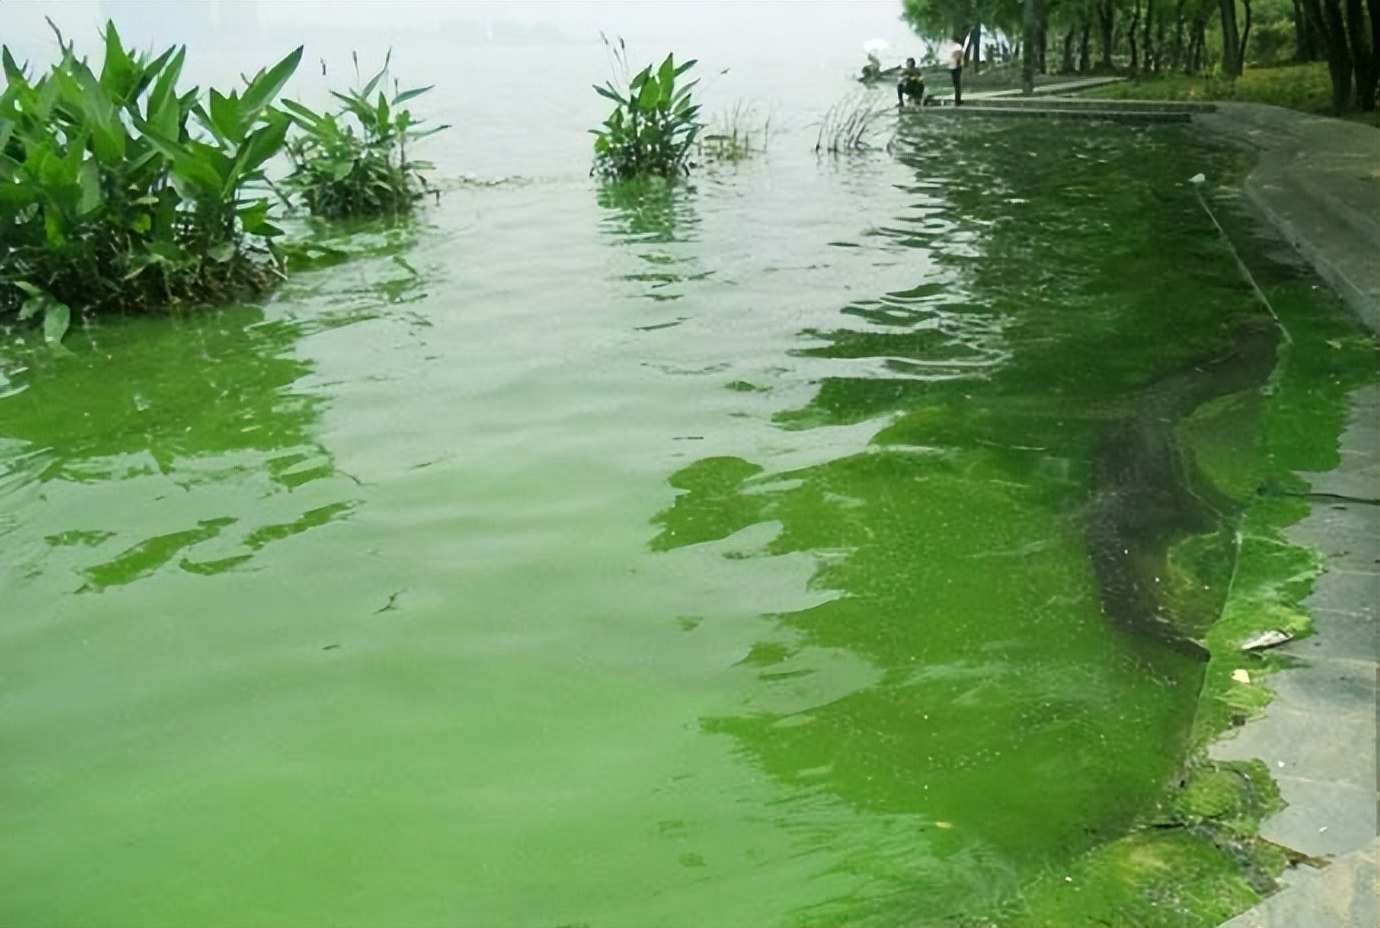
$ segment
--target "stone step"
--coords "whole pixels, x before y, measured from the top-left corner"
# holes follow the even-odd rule
[[[1186,123],[1192,120],[1192,113],[1184,111],[1106,109],[1102,108],[1071,108],[1024,106],[1017,107],[994,105],[975,106],[966,102],[961,106],[950,106],[927,107],[922,110],[928,114],[970,114],[984,116],[1097,120],[1131,123]]]

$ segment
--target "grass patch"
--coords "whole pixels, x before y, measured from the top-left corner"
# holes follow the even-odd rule
[[[1180,74],[1138,77],[1130,80],[1085,91],[1082,95],[1090,98],[1105,99],[1189,101],[1230,101],[1266,104],[1319,115],[1332,115],[1331,83],[1325,63],[1316,63],[1249,69],[1234,81],[1215,76],[1192,76]],[[1341,118],[1380,128],[1380,112],[1350,112]]]

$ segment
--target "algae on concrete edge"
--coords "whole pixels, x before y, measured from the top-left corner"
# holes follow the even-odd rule
[[[1322,567],[1318,552],[1288,543],[1282,531],[1308,514],[1307,485],[1297,474],[1335,468],[1349,391],[1374,379],[1377,346],[1344,311],[1339,298],[1296,264],[1278,260],[1279,244],[1258,222],[1238,218],[1229,225],[1236,237],[1260,239],[1241,251],[1246,266],[1287,336],[1263,403],[1242,394],[1208,402],[1178,426],[1190,466],[1206,490],[1244,504],[1229,550],[1230,576],[1218,619],[1204,634],[1210,657],[1183,775],[1137,829],[1030,883],[1002,920],[1004,924],[1072,926],[1118,924],[1172,928],[1219,924],[1274,892],[1283,869],[1312,860],[1258,837],[1260,822],[1284,806],[1264,762],[1210,762],[1207,746],[1263,711],[1274,695],[1262,682],[1292,659],[1269,651],[1243,651],[1240,646],[1259,632],[1275,629],[1299,638],[1311,633],[1311,620],[1302,605]],[[1221,536],[1205,535],[1182,539],[1170,552],[1170,602],[1187,607],[1211,603],[1214,591],[1193,588],[1224,554]]]

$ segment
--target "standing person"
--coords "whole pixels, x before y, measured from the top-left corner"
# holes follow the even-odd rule
[[[954,91],[954,105],[961,105],[961,78],[964,61],[964,50],[961,42],[956,41],[949,52],[949,68]]]
[[[923,73],[917,66],[914,58],[909,56],[897,80],[897,89],[898,107],[902,107],[907,96],[914,102],[923,106],[925,91],[925,82]]]

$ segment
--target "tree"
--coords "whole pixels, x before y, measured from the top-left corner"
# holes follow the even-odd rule
[[[1354,105],[1364,111],[1373,111],[1376,106],[1377,88],[1376,45],[1376,18],[1380,12],[1376,0],[1368,0],[1368,9],[1356,0],[1327,0],[1301,0],[1305,13],[1312,28],[1320,38],[1331,79],[1333,111],[1339,114],[1348,111]]]

